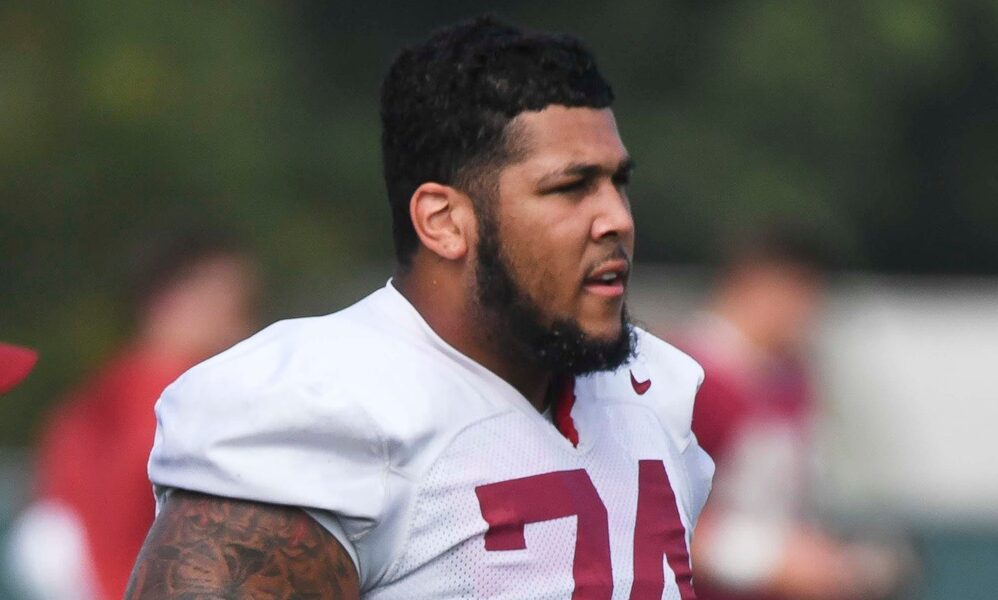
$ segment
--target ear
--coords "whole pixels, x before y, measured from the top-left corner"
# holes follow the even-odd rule
[[[410,217],[416,232],[422,244],[433,253],[447,260],[460,260],[466,256],[474,229],[474,216],[470,198],[455,188],[438,183],[428,182],[417,187],[410,200]]]

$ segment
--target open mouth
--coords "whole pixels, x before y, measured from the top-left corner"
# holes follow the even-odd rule
[[[583,286],[587,291],[601,296],[612,297],[618,297],[623,295],[625,290],[629,271],[627,261],[616,260],[603,264],[584,280]]]

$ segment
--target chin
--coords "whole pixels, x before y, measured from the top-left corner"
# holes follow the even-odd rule
[[[587,337],[596,342],[607,343],[613,342],[619,338],[623,329],[623,325],[619,316],[611,322],[591,324],[580,323],[580,328]]]

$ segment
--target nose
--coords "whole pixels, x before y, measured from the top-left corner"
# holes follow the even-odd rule
[[[601,241],[605,238],[614,237],[628,243],[633,239],[634,231],[634,223],[628,199],[624,191],[613,184],[609,182],[597,196],[598,204],[597,211],[591,227],[591,236],[594,241]]]

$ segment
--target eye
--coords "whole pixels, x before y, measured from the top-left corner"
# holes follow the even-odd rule
[[[614,175],[613,179],[613,183],[619,188],[625,187],[630,184],[631,176],[630,171],[626,172],[622,172]]]
[[[549,193],[571,193],[584,190],[589,182],[585,179],[579,179],[563,184],[551,189]]]

